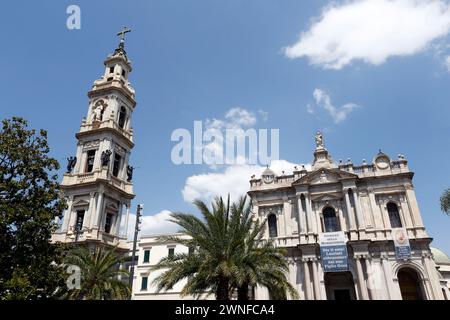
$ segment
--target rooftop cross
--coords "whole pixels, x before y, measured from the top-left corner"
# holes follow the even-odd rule
[[[132,30],[125,26],[124,26],[122,30],[118,34],[117,32],[117,36],[119,36],[121,44],[122,43],[126,42],[125,41],[125,34],[131,32]]]

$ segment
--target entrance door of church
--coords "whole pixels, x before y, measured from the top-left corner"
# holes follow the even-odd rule
[[[402,268],[398,273],[398,280],[403,300],[423,300],[419,278],[416,271],[408,268]]]
[[[334,273],[325,273],[325,284],[327,296],[327,300],[341,300],[339,301],[348,300],[356,300],[355,286],[353,280],[352,274],[349,272],[338,272]]]

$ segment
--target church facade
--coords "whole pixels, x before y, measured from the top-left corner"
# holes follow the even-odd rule
[[[76,136],[77,141],[76,156],[69,158],[66,172],[61,183],[61,187],[68,204],[58,230],[53,234],[52,241],[66,243],[86,244],[91,247],[100,246],[112,247],[117,246],[123,252],[127,252],[129,248],[126,242],[126,231],[128,227],[129,212],[131,201],[134,197],[132,181],[133,168],[129,164],[131,150],[134,146],[133,139],[133,130],[131,126],[132,114],[136,105],[135,92],[128,79],[132,68],[124,47],[124,41],[123,36],[118,47],[104,62],[105,71],[101,79],[95,81],[92,88],[88,93],[89,102],[87,115],[82,121],[80,129]]]
[[[251,178],[248,195],[251,199],[253,218],[266,224],[265,240],[272,239],[275,245],[286,249],[289,266],[289,280],[299,293],[301,300],[328,299],[332,300],[423,299],[443,299],[449,297],[450,261],[444,254],[440,254],[440,262],[437,266],[430,247],[431,240],[423,224],[412,182],[413,175],[404,156],[393,159],[380,151],[371,162],[355,165],[350,161],[334,163],[325,147],[322,135],[318,132],[312,167],[308,169],[304,166],[296,167],[292,174],[278,176],[268,167],[259,178]],[[52,242],[81,244],[91,247],[117,247],[125,254],[130,254],[132,246],[126,239],[131,202],[134,197],[132,180],[133,168],[129,163],[133,143],[132,114],[136,106],[135,93],[128,79],[132,67],[125,51],[123,36],[119,46],[104,62],[105,72],[88,93],[89,103],[87,113],[76,136],[78,142],[75,156],[68,159],[67,171],[64,175],[61,187],[68,204],[59,228],[52,236]],[[133,279],[132,299],[178,299],[184,283],[180,283],[168,292],[157,293],[152,283],[157,273],[150,268],[163,257],[181,252],[188,252],[188,248],[170,243],[161,243],[157,236],[143,235],[137,244],[138,261]],[[265,288],[259,287],[254,290],[253,299],[271,299],[270,293]]]
[[[289,263],[289,280],[298,291],[301,299],[310,300],[317,299],[345,300],[354,299],[363,300],[394,299],[444,299],[444,294],[448,294],[448,289],[440,280],[430,247],[431,240],[423,224],[412,181],[413,175],[404,156],[400,155],[394,160],[380,150],[371,163],[364,162],[360,165],[354,165],[351,161],[334,163],[324,145],[322,135],[318,132],[311,171],[304,167],[296,168],[292,175],[277,176],[272,170],[266,168],[260,179],[251,179],[249,195],[252,201],[254,218],[267,223],[265,239],[272,239],[276,246],[285,248],[288,253],[286,258]],[[270,299],[270,293],[264,288],[257,288],[255,299]],[[328,247],[327,238],[334,241],[335,246]]]

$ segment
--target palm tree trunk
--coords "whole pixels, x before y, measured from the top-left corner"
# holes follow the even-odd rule
[[[238,287],[238,300],[241,301],[245,301],[249,300],[249,287],[248,283],[244,283],[242,286]]]
[[[217,284],[216,295],[216,300],[230,300],[229,295],[229,280],[228,278],[223,276],[219,276],[218,285]]]

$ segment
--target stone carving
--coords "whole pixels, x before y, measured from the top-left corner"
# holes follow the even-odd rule
[[[322,133],[319,130],[316,134],[315,138],[316,146],[317,149],[322,148],[324,148],[323,137]]]
[[[71,173],[73,169],[74,168],[77,161],[77,157],[72,157],[72,156],[68,158],[67,159],[68,162],[67,167],[67,173]]]
[[[110,161],[110,159],[112,152],[109,150],[105,150],[107,151],[103,151],[101,155],[101,160],[102,166],[108,166]]]
[[[131,182],[132,180],[133,175],[134,167],[133,167],[129,165],[127,167],[127,182]]]

